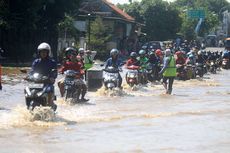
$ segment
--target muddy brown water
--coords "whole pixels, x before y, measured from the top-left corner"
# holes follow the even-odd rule
[[[74,152],[113,153],[122,152],[139,153],[144,152],[155,153],[226,153],[230,152],[230,90],[229,86],[230,78],[230,71],[223,70],[214,75],[205,75],[204,79],[198,79],[186,81],[175,81],[173,95],[165,95],[162,85],[150,84],[145,87],[141,86],[132,91],[126,84],[123,92],[106,93],[102,88],[96,92],[90,92],[86,95],[91,99],[87,104],[68,105],[60,98],[57,99],[58,108],[56,116],[53,121],[30,121],[28,118],[29,115],[25,107],[23,90],[26,84],[21,78],[14,79],[5,77],[4,79],[8,80],[8,84],[4,84],[3,89],[0,93],[0,153],[39,153],[54,152],[59,153]]]

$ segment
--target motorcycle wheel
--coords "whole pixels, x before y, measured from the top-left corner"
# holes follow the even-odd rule
[[[67,99],[70,98],[70,91],[69,90],[65,90],[64,95],[64,101],[67,102]]]
[[[132,87],[136,84],[134,83],[129,83],[129,86]]]
[[[40,106],[40,104],[39,103],[35,101],[31,101],[29,105],[28,110],[33,111],[35,107]]]

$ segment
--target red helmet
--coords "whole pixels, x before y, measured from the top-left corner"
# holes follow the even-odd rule
[[[162,56],[162,51],[159,49],[158,48],[155,52],[157,56]]]
[[[183,52],[181,51],[177,51],[175,54],[178,56],[183,55]]]

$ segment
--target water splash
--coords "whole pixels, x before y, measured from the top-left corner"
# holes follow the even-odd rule
[[[51,127],[60,125],[64,125],[68,124],[68,120],[65,120],[59,117],[56,117],[53,110],[50,108],[45,107],[43,108],[35,108],[34,112],[32,113],[29,112],[26,108],[27,107],[18,106],[12,110],[1,112],[0,121],[1,119],[0,129],[7,129],[15,127]]]
[[[105,96],[113,97],[120,96],[124,96],[128,94],[123,90],[118,88],[113,88],[112,90],[108,89],[105,89],[105,87],[101,87],[103,88],[98,89],[96,93],[96,95]]]

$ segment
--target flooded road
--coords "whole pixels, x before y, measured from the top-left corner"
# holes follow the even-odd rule
[[[230,103],[229,105],[230,91],[229,83],[230,81],[230,71],[223,70],[214,75],[205,75],[204,79],[199,79],[184,81],[176,81],[174,85],[173,95],[164,95],[164,89],[162,85],[148,85],[148,87],[138,87],[137,91],[133,91],[125,85],[124,90],[119,96],[112,96],[104,95],[103,88],[96,92],[89,92],[87,96],[90,98],[90,102],[86,104],[78,104],[73,106],[66,104],[59,98],[57,102],[58,106],[57,114],[55,120],[49,122],[37,121],[31,122],[28,118],[29,115],[25,107],[23,89],[25,86],[25,82],[16,79],[16,84],[5,84],[3,91],[0,92],[0,143],[1,153],[22,153],[71,152],[83,152],[113,153],[122,152],[139,153],[144,152],[155,153],[180,153],[184,152],[189,153],[228,153],[230,150]]]

